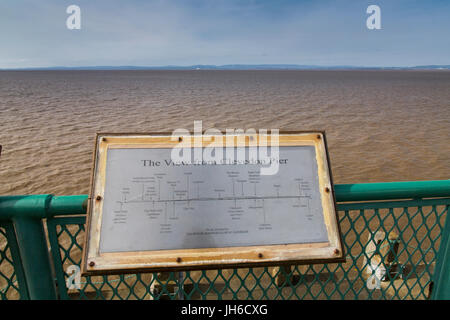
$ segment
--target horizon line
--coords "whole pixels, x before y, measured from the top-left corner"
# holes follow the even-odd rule
[[[310,65],[288,64],[228,64],[220,65],[198,64],[196,65],[173,65],[151,66],[127,65],[110,66],[106,65],[78,66],[57,66],[35,67],[26,67],[0,68],[0,71],[11,71],[54,70],[321,70],[342,70],[346,69],[359,70],[382,70],[406,70],[410,69],[433,70],[450,70],[450,64],[446,65],[434,65],[396,66],[365,66],[343,65]]]

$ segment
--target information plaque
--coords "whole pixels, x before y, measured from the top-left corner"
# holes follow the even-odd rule
[[[324,132],[282,132],[277,135],[236,133],[229,135],[176,135],[160,133],[154,134],[97,134],[91,190],[89,201],[86,238],[83,259],[83,274],[97,274],[183,270],[343,261],[344,256],[337,218],[325,136]]]

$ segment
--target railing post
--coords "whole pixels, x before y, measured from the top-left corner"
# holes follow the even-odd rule
[[[30,299],[35,300],[52,300],[56,299],[56,292],[55,283],[53,279],[48,252],[48,248],[41,219],[19,217],[14,219],[14,224],[24,271]]]
[[[12,220],[16,235],[17,243],[30,299],[35,300],[52,300],[57,298],[55,284],[53,277],[49,256],[47,242],[43,226],[42,219],[47,218],[48,210],[52,196],[50,195],[37,195],[35,196],[14,196],[0,197],[0,216],[4,219],[8,219]]]
[[[450,218],[449,207],[447,207],[447,213],[445,225],[442,234],[440,246],[438,253],[437,258],[436,268],[434,272],[434,282],[431,295],[432,299],[443,300],[450,300]]]

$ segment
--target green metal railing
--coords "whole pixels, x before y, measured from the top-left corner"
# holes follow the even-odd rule
[[[450,205],[450,180],[430,181],[379,183],[335,185],[335,190],[340,224],[347,257],[346,262],[339,264],[298,265],[290,267],[270,267],[195,271],[178,273],[115,275],[78,278],[83,241],[87,195],[63,196],[41,195],[0,197],[0,299],[280,299],[450,299],[450,223],[447,217]]]

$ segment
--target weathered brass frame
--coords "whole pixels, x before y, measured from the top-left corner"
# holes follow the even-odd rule
[[[101,253],[99,249],[100,245],[103,201],[105,186],[105,181],[107,150],[111,148],[176,148],[180,140],[174,139],[171,133],[125,134],[97,133],[94,155],[94,162],[91,180],[91,190],[88,204],[86,234],[82,266],[83,275],[123,273],[205,269],[293,264],[303,264],[333,262],[343,262],[345,258],[337,216],[334,191],[326,143],[325,133],[321,131],[309,132],[279,132],[279,146],[314,146],[316,151],[316,158],[319,176],[319,183],[324,219],[328,234],[329,242],[278,245],[212,248],[126,252]],[[245,146],[255,146],[250,137],[246,135]],[[226,146],[225,136],[207,136],[214,139],[223,139]],[[179,139],[192,139],[192,145],[194,145],[194,136],[184,136]],[[266,138],[269,146],[271,146],[270,133]],[[259,133],[252,138],[256,138],[259,143]],[[210,145],[211,139],[202,145]]]

